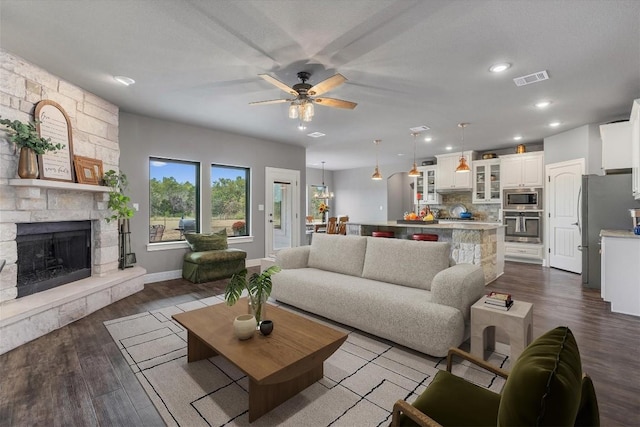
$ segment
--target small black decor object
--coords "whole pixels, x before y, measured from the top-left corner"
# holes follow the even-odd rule
[[[264,320],[260,322],[260,324],[259,328],[262,335],[266,336],[270,334],[273,330],[273,321],[269,320]]]

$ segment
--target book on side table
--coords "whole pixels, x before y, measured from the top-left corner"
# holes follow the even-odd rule
[[[513,304],[513,300],[510,294],[506,293],[494,292],[490,292],[486,297],[484,302],[488,306],[492,308],[503,310],[505,311],[510,309]]]

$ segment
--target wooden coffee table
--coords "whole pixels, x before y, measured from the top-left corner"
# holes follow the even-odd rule
[[[188,363],[219,355],[225,358],[249,377],[249,422],[252,422],[317,381],[323,377],[323,362],[338,349],[347,338],[346,334],[285,310],[269,305],[266,311],[267,318],[274,322],[274,331],[268,336],[263,336],[258,332],[250,339],[242,341],[234,336],[232,323],[236,316],[247,313],[247,301],[244,297],[231,307],[223,303],[171,316],[188,331]]]

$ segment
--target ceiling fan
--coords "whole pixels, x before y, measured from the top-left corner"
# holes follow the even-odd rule
[[[307,82],[312,74],[303,71],[296,73],[301,82],[296,84],[291,87],[271,76],[267,74],[260,74],[259,77],[291,95],[295,98],[269,100],[263,101],[251,102],[250,105],[261,105],[290,102],[289,117],[294,119],[299,118],[303,121],[310,122],[314,114],[313,103],[335,108],[354,109],[358,103],[338,99],[318,96],[327,92],[344,83],[347,79],[340,74],[336,74],[313,86]]]

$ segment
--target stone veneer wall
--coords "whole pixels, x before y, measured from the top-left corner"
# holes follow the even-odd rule
[[[20,187],[10,185],[10,180],[17,178],[18,155],[4,132],[0,132],[0,259],[5,259],[7,263],[0,275],[0,303],[15,299],[17,295],[17,266],[16,223],[80,220],[92,220],[92,276],[103,276],[118,270],[118,239],[116,223],[108,223],[102,219],[107,215],[107,193],[83,191],[80,184],[71,184],[62,188]],[[118,169],[119,159],[118,126],[118,107],[24,60],[0,49],[0,117],[33,122],[36,102],[47,99],[57,102],[65,110],[71,121],[73,150],[74,154],[102,160],[104,170]]]

